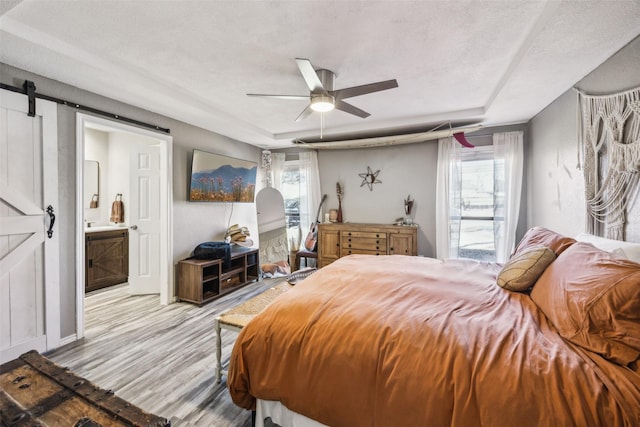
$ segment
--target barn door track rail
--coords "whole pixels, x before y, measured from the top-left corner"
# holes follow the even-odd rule
[[[142,127],[165,133],[170,134],[170,129],[147,123],[112,113],[97,109],[70,101],[38,93],[36,93],[36,87],[34,81],[25,80],[22,88],[0,83],[0,89],[2,89],[27,95],[28,99],[28,116],[35,116],[36,112],[36,104],[35,99],[38,98],[50,101],[79,110],[110,118]]]

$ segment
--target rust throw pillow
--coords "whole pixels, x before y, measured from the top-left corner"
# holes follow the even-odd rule
[[[513,255],[503,267],[497,278],[497,284],[501,287],[511,291],[521,292],[529,290],[533,286],[544,271],[556,258],[556,254],[551,250],[544,246],[531,246]]]
[[[544,272],[538,280],[531,293],[532,299],[556,328],[561,336],[571,342],[619,364],[626,365],[637,360],[640,355],[640,264],[619,258],[588,243],[578,242],[566,249]]]
[[[545,246],[554,252],[557,256],[577,241],[573,238],[564,236],[554,231],[541,227],[534,227],[529,229],[518,244],[512,256],[517,254],[533,246]]]

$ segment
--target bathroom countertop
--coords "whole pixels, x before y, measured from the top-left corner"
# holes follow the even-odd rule
[[[91,233],[105,231],[109,231],[125,229],[127,228],[127,226],[123,224],[124,225],[103,225],[97,226],[85,227],[84,232],[87,233]]]

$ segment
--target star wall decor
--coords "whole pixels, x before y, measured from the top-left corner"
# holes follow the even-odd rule
[[[373,189],[373,184],[378,183],[382,183],[382,181],[381,181],[377,178],[380,172],[380,170],[373,172],[371,168],[367,165],[367,172],[365,173],[360,173],[359,176],[364,179],[363,180],[361,184],[361,187],[367,184],[371,192]]]

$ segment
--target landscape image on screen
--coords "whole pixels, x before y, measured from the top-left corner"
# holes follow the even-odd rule
[[[194,149],[193,155],[191,175],[189,201],[198,202],[254,202],[257,169],[257,163],[206,152]]]

